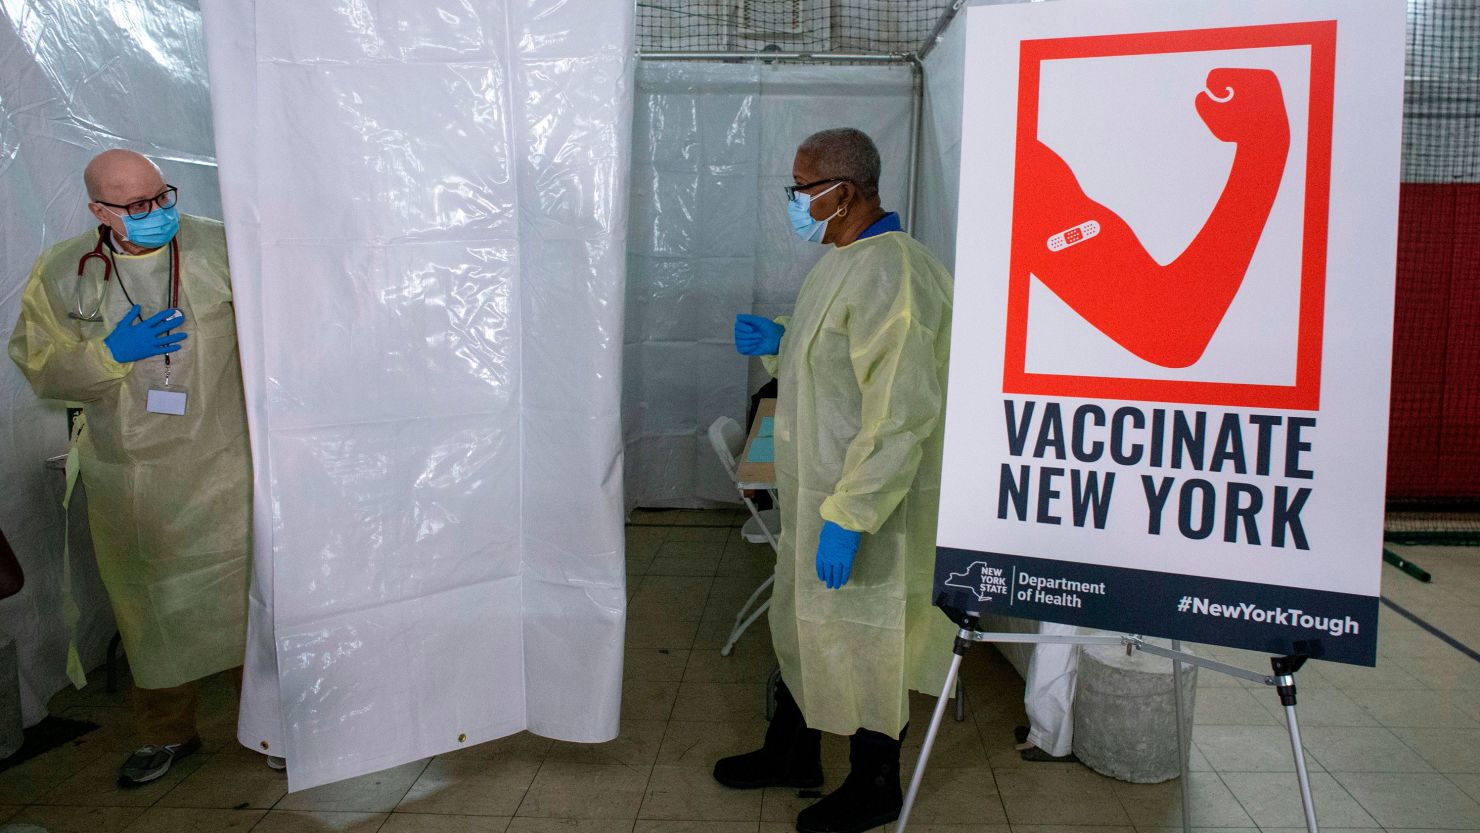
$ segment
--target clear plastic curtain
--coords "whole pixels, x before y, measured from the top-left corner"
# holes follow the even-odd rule
[[[220,217],[200,16],[193,3],[170,0],[10,0],[0,4],[0,254],[0,340],[8,339],[19,313],[21,293],[34,261],[43,249],[96,225],[88,210],[81,172],[94,154],[112,147],[125,147],[152,156],[180,192],[182,210],[207,217]],[[20,594],[0,603],[0,631],[16,639],[19,650],[23,719],[28,726],[46,716],[46,701],[65,684],[67,634],[62,614],[63,516],[61,510],[62,472],[44,467],[45,459],[66,451],[68,427],[63,403],[39,401],[8,358],[0,361],[0,525],[26,571],[26,585]],[[73,591],[80,608],[79,645],[85,666],[99,665],[115,626],[93,559],[82,488],[71,507]]]
[[[603,741],[617,734],[624,617],[619,389],[631,96],[631,4],[622,0],[389,0],[326,3],[208,0],[204,5],[219,154],[256,474],[256,580],[240,739],[286,755],[293,790],[385,768],[523,730],[572,741]]]
[[[876,140],[883,160],[881,191],[884,208],[906,213],[914,80],[909,66],[821,66],[788,64],[646,61],[639,66],[633,138],[633,219],[629,253],[624,408],[628,506],[695,507],[739,500],[707,440],[707,427],[720,415],[743,422],[750,392],[765,378],[733,349],[733,320],[739,311],[771,316],[789,313],[806,273],[826,249],[797,239],[789,228],[782,186],[792,184],[791,165],[796,146],[809,134],[828,127],[857,126]]]

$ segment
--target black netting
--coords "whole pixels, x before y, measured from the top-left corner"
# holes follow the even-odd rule
[[[1391,431],[1388,480],[1390,540],[1472,542],[1480,538],[1480,4],[1472,0],[1409,0],[1402,186],[1400,208]]]
[[[1385,540],[1393,543],[1414,545],[1433,544],[1476,546],[1480,544],[1480,504],[1459,504],[1447,507],[1424,504],[1415,509],[1393,504],[1389,506],[1385,522]]]
[[[1405,96],[1404,151],[1403,181],[1408,182],[1443,183],[1480,183],[1480,4],[1473,0],[1409,0],[1408,39]]]
[[[647,51],[681,51],[730,52],[734,51],[833,52],[880,54],[916,52],[950,5],[950,0],[637,0],[638,48]]]

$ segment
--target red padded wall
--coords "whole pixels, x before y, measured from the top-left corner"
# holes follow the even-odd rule
[[[1389,500],[1480,499],[1480,184],[1405,184],[1401,191],[1388,483]]]

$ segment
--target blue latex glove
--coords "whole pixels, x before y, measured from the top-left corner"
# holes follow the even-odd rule
[[[179,343],[187,338],[186,332],[169,332],[184,323],[184,316],[176,309],[166,309],[140,322],[140,306],[135,304],[104,341],[116,362],[127,363],[180,350]]]
[[[783,326],[765,317],[747,314],[738,314],[736,318],[734,334],[737,351],[742,355],[755,356],[773,355],[777,353],[784,330]]]
[[[820,533],[816,559],[817,574],[820,581],[824,582],[829,589],[837,589],[846,584],[851,576],[851,570],[861,539],[862,533],[849,530],[827,520]]]

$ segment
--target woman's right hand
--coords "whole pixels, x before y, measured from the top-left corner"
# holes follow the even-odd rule
[[[778,351],[781,339],[785,328],[780,324],[765,317],[748,314],[740,314],[736,317],[734,336],[737,351],[742,355],[753,356],[775,355]]]

